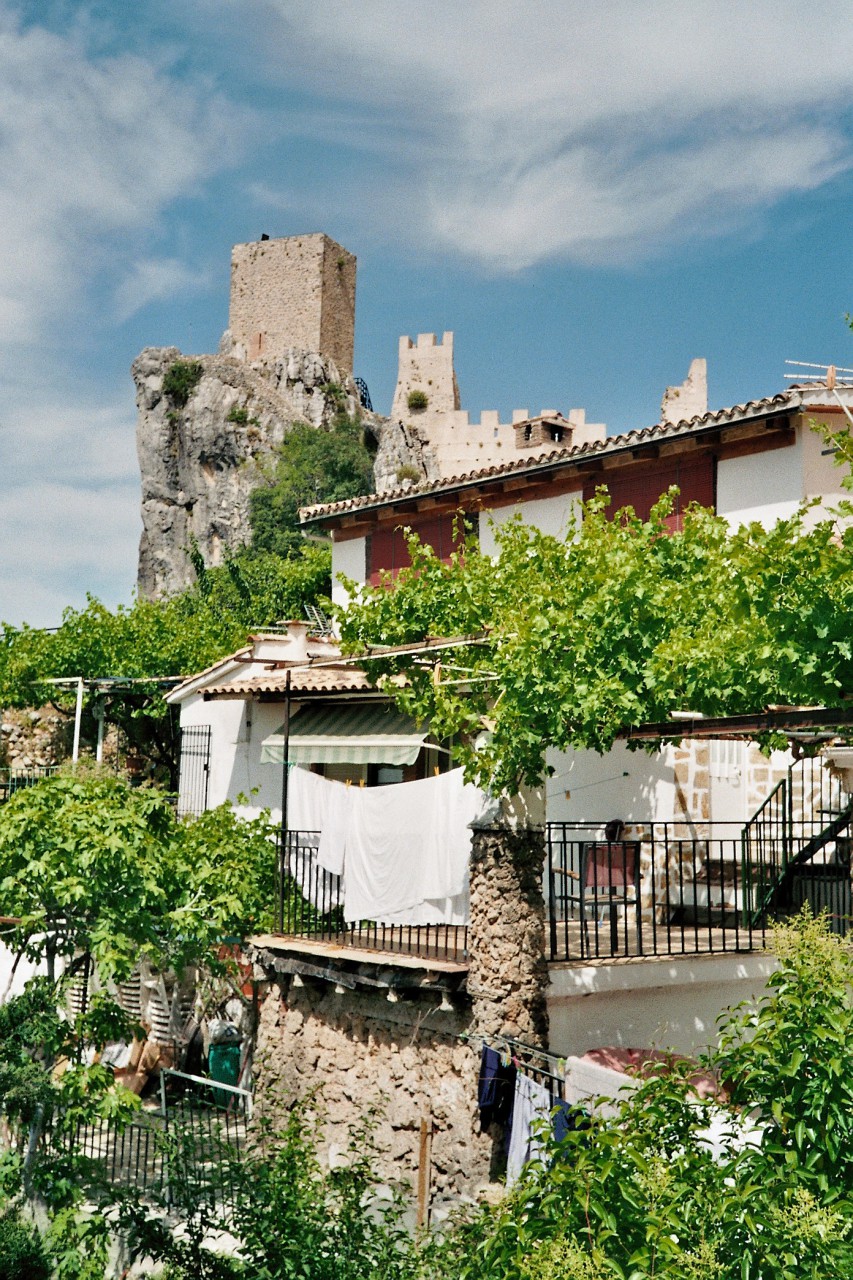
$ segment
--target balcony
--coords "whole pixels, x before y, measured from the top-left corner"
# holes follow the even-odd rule
[[[808,905],[816,913],[827,911],[834,931],[847,934],[853,917],[850,870],[849,808],[834,812],[831,821],[790,823],[786,797],[767,807],[746,825],[655,822],[630,824],[614,841],[604,838],[600,823],[548,823],[543,891],[546,905],[546,956],[552,962],[584,963],[621,959],[749,952],[763,949],[770,926]],[[279,851],[275,931],[279,938],[298,940],[305,950],[394,955],[410,966],[415,959],[441,966],[467,966],[469,939],[468,924],[385,924],[367,920],[349,922],[344,919],[342,879],[318,866],[319,832],[290,831]]]
[[[365,920],[355,923],[344,921],[342,878],[321,868],[317,861],[320,832],[288,831],[283,845],[278,841],[278,886],[275,931],[280,936],[305,940],[309,949],[345,948],[352,955],[358,951],[378,952],[433,962],[438,967],[467,965],[468,925],[416,924],[383,924]]]
[[[762,950],[770,926],[808,904],[815,913],[827,911],[834,931],[846,934],[851,922],[850,844],[845,834],[850,819],[849,811],[821,832],[795,835],[788,823],[774,819],[748,824],[647,823],[630,825],[617,841],[602,839],[600,824],[549,823],[546,864],[546,898],[548,906],[548,956],[551,961],[584,962],[634,957],[681,956]]]

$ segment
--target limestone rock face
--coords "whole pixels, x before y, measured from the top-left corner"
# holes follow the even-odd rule
[[[438,480],[440,476],[436,455],[424,433],[416,426],[399,422],[388,422],[381,432],[379,447],[374,463],[374,474],[377,494],[400,488],[408,480],[415,484]]]
[[[228,354],[226,343],[221,354],[186,357],[175,347],[144,349],[132,366],[138,406],[137,445],[142,481],[142,535],[139,554],[138,589],[142,597],[154,598],[182,589],[195,579],[187,551],[195,541],[207,565],[219,564],[225,551],[243,546],[249,538],[249,494],[262,480],[275,452],[293,423],[301,421],[321,427],[342,410],[351,414],[358,410],[357,390],[350,377],[343,378],[333,363],[321,355],[290,350],[274,361],[249,364]],[[175,405],[163,391],[163,379],[174,362],[185,359],[198,360],[203,372],[184,406]],[[379,436],[383,419],[361,413],[365,426]]]

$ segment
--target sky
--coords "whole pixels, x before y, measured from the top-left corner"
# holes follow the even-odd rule
[[[132,599],[140,525],[132,360],[143,347],[174,345],[189,354],[215,351],[226,323],[232,243],[323,230],[358,256],[355,364],[380,412],[391,408],[399,335],[453,330],[462,405],[470,411],[583,407],[612,433],[653,424],[665,386],[682,381],[694,356],[708,359],[710,407],[719,408],[783,389],[786,358],[853,366],[853,339],[844,318],[853,308],[853,11],[845,0],[598,0],[430,0],[137,0],[132,4],[78,0],[0,0],[0,621],[50,626],[92,593],[111,606]]]

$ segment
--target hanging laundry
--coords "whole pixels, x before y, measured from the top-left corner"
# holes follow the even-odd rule
[[[543,1139],[536,1126],[543,1121],[548,1122],[551,1108],[551,1095],[545,1086],[522,1072],[518,1072],[516,1079],[506,1176],[507,1186],[512,1186],[518,1179],[525,1164],[539,1155],[543,1147]]]
[[[347,843],[352,822],[353,802],[360,790],[332,780],[324,780],[327,790],[327,806],[322,827],[317,857],[320,866],[333,875],[342,876],[344,872]]]
[[[338,871],[333,870],[337,839],[340,847],[339,866],[343,865],[343,851],[337,828],[327,820],[329,813],[335,811],[339,793],[346,793],[346,787],[298,767],[291,767],[288,783],[288,819],[290,846],[288,856],[288,871],[299,887],[301,894],[324,914],[341,905],[342,889]],[[330,843],[333,851],[331,859],[328,852]],[[324,836],[326,840],[326,855],[324,859]]]
[[[505,1061],[499,1052],[490,1046],[484,1045],[482,1050],[478,1090],[478,1106],[480,1114],[481,1127],[485,1132],[491,1124],[506,1125],[511,1115],[515,1088],[516,1068],[511,1061]]]
[[[321,776],[299,766],[290,766],[288,776],[287,825],[290,831],[317,833],[322,831],[331,795],[331,788],[341,784],[332,783]]]
[[[551,1116],[551,1122],[552,1134],[555,1142],[560,1142],[571,1132],[589,1129],[591,1123],[588,1115],[582,1108],[573,1105],[559,1098],[553,1105]]]
[[[346,843],[344,914],[348,921],[368,919],[383,923],[466,923],[468,916],[467,889],[471,839],[470,824],[482,804],[479,789],[465,784],[461,769],[443,775],[406,784],[353,791]]]

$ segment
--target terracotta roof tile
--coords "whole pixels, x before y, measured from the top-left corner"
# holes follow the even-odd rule
[[[352,666],[330,667],[290,667],[291,681],[291,692],[295,695],[302,693],[327,693],[376,692],[375,687],[362,669]],[[206,697],[240,697],[263,693],[284,693],[286,685],[286,670],[279,669],[271,673],[212,686],[204,691]]]
[[[410,484],[380,493],[302,508],[299,517],[305,523],[366,508],[389,505],[409,497],[446,491],[482,480],[564,463],[571,463],[591,456],[603,456],[626,449],[643,442],[677,438],[708,427],[767,415],[776,410],[798,407],[802,399],[796,388],[789,388],[785,392],[712,412],[673,424],[661,423],[571,448],[558,448],[533,457],[528,455],[508,463],[495,464],[474,471],[414,485]]]

